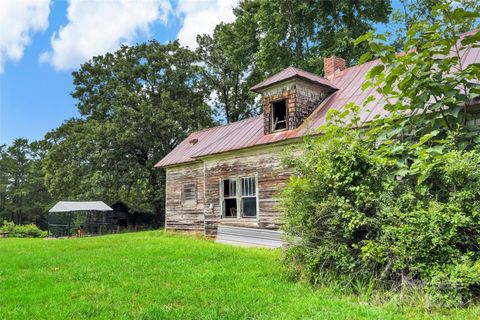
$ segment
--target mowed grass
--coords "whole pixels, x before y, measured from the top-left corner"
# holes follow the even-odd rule
[[[288,280],[282,268],[280,250],[240,248],[217,244],[207,240],[157,231],[77,239],[50,240],[36,239],[0,239],[0,319],[239,319],[412,319],[443,318],[480,319],[480,310],[476,308],[428,313],[419,309],[401,307],[394,304],[372,305],[354,296],[344,296],[331,289],[314,290],[307,285]]]

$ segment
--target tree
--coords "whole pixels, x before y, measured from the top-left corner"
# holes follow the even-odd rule
[[[101,199],[113,204],[119,201],[128,205],[133,212],[152,212],[157,214],[159,224],[162,220],[165,183],[164,171],[152,168],[156,162],[168,153],[191,132],[212,125],[211,111],[205,103],[206,93],[200,85],[198,61],[193,53],[179,46],[178,41],[164,45],[155,42],[129,47],[125,46],[116,52],[96,57],[81,66],[79,71],[73,73],[75,87],[72,96],[78,100],[77,106],[82,118],[68,120],[60,127],[47,135],[47,140],[52,146],[44,162],[47,186],[55,199],[65,198],[82,200]]]
[[[199,45],[197,52],[204,65],[203,74],[207,88],[214,91],[213,103],[217,116],[224,118],[227,123],[237,121],[259,114],[259,108],[255,103],[255,95],[249,90],[254,84],[261,81],[260,74],[253,65],[252,56],[257,48],[258,42],[255,36],[255,24],[245,24],[238,21],[234,24],[219,24],[215,29],[213,36],[205,35],[196,37]]]
[[[284,228],[287,234],[298,239],[287,251],[288,265],[313,282],[326,280],[325,273],[347,283],[367,281],[371,287],[399,291],[401,298],[410,288],[425,290],[434,303],[461,306],[479,298],[480,274],[480,195],[477,191],[480,187],[480,126],[472,124],[480,96],[480,65],[464,57],[464,52],[476,54],[480,44],[480,32],[476,30],[461,35],[464,28],[472,28],[479,22],[480,14],[478,10],[443,1],[432,7],[430,18],[413,23],[406,35],[404,53],[397,55],[395,46],[388,44],[386,36],[371,33],[359,38],[357,42],[366,41],[372,50],[361,57],[360,62],[378,58],[381,62],[370,68],[363,88],[376,90],[387,113],[365,124],[358,122],[360,111],[366,111],[372,101],[378,104],[378,95],[367,98],[361,107],[350,103],[343,112],[332,110],[329,114],[330,123],[322,129],[320,137],[310,140],[298,158],[287,158],[295,173],[283,194],[282,204],[285,210]]]
[[[418,21],[409,29],[403,50],[405,54],[397,54],[395,47],[386,43],[385,35],[376,35],[371,32],[357,39],[357,44],[366,41],[372,50],[364,54],[359,61],[369,60],[373,57],[379,59],[382,63],[372,68],[368,73],[363,88],[373,87],[385,100],[385,107],[390,113],[388,118],[378,118],[373,124],[375,134],[379,129],[387,133],[389,137],[397,137],[399,143],[417,143],[425,135],[425,141],[419,147],[434,138],[443,138],[449,135],[454,136],[459,148],[465,148],[479,141],[477,127],[467,125],[472,118],[472,108],[480,94],[480,65],[476,63],[465,63],[464,54],[468,53],[469,48],[478,47],[480,35],[477,31],[461,35],[465,29],[472,30],[478,25],[479,11],[469,6],[452,8],[451,2],[443,1],[431,8],[431,17],[425,20]],[[367,100],[364,107],[371,101]]]
[[[345,59],[348,65],[353,64],[368,47],[355,47],[354,40],[371,29],[374,23],[387,22],[391,9],[389,0],[354,1],[312,1],[308,0],[296,1],[291,1],[262,1],[259,10],[255,14],[261,36],[257,57],[259,68],[268,73],[273,73],[291,65],[319,74],[323,74],[323,58],[332,55],[336,55]],[[244,14],[240,10],[240,15]]]
[[[372,29],[373,24],[379,22],[387,22],[391,9],[389,0],[352,1],[348,0],[337,1],[309,0],[268,1],[258,0],[244,0],[233,10],[236,17],[234,22],[217,26],[213,36],[198,36],[199,47],[198,52],[205,65],[206,74],[205,78],[209,89],[214,93],[214,103],[220,115],[228,122],[235,121],[258,113],[261,109],[261,105],[248,90],[253,85],[271,75],[289,66],[294,66],[318,74],[323,74],[323,58],[332,55],[336,55],[346,59],[348,64],[354,63],[367,48],[366,44],[355,48],[354,39]]]
[[[428,21],[432,22],[436,19],[433,10],[434,6],[439,2],[435,0],[418,0],[414,1],[410,0],[400,0],[400,8],[394,9],[391,15],[389,24],[387,26],[387,31],[386,35],[390,38],[393,39],[392,44],[397,52],[402,51],[406,41],[407,36],[407,32],[417,21]],[[480,6],[477,0],[460,0],[451,4],[473,11],[477,11],[480,10]],[[464,32],[469,31],[471,26],[467,23],[460,31]]]
[[[24,209],[23,211],[25,199],[27,195],[27,185],[28,181],[27,179],[29,162],[28,157],[29,148],[27,140],[19,138],[14,140],[13,144],[7,149],[8,155],[5,162],[6,164],[6,171],[8,175],[8,189],[9,205],[8,207],[11,215],[10,220],[18,224],[23,223]]]
[[[0,220],[9,220],[17,224],[34,223],[42,228],[46,228],[46,211],[51,203],[51,199],[43,183],[43,173],[41,167],[41,158],[45,151],[44,146],[38,142],[28,143],[28,140],[19,138],[14,140],[11,146],[7,147],[3,146],[0,149]]]

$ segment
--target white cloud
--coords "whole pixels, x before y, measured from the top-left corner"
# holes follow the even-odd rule
[[[171,9],[169,0],[143,0],[139,1],[125,0],[93,1],[70,0],[67,12],[68,23],[60,28],[51,38],[51,51],[44,52],[40,57],[40,61],[50,63],[57,69],[65,70],[77,67],[82,63],[96,55],[112,52],[119,48],[122,44],[129,43],[140,35],[149,35],[151,24],[157,21],[167,22]]]
[[[197,34],[212,34],[216,25],[222,22],[228,23],[234,21],[235,18],[232,9],[240,1],[236,0],[179,0],[176,8],[177,14],[183,17],[183,24],[177,35],[178,39],[182,45],[195,49],[198,45],[196,41]]]
[[[22,58],[25,47],[30,43],[32,34],[39,31],[44,31],[48,26],[48,18],[50,10],[50,0],[4,0],[0,2],[0,73],[2,73],[4,65],[7,60],[18,61]]]

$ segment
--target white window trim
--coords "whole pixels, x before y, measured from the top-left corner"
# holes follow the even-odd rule
[[[219,179],[219,191],[220,191],[219,195],[220,209],[221,219],[233,221],[258,221],[259,217],[259,200],[258,177],[258,172],[251,175],[232,176]],[[241,193],[241,178],[246,178],[249,177],[255,177],[255,189],[256,207],[256,217],[244,217],[243,215],[241,201],[242,198]],[[224,180],[228,180],[230,179],[236,181],[236,191],[237,213],[237,217],[226,217],[224,211]]]

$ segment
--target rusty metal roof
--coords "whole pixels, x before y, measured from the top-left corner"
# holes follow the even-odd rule
[[[261,82],[252,87],[250,90],[256,92],[260,92],[262,89],[283,81],[295,78],[300,78],[313,83],[328,87],[335,90],[335,89],[339,89],[328,80],[322,77],[312,73],[293,67],[289,67],[285,69]]]
[[[374,116],[387,114],[383,107],[382,97],[372,87],[363,92],[361,87],[368,71],[381,61],[376,60],[348,68],[335,75],[331,82],[338,90],[334,92],[318,106],[302,125],[295,129],[264,135],[264,124],[262,115],[221,126],[203,130],[193,133],[159,162],[154,167],[164,167],[193,161],[197,158],[204,156],[261,145],[264,145],[289,139],[302,137],[307,134],[313,133],[322,125],[327,124],[326,116],[329,109],[343,110],[349,101],[361,106],[370,94],[377,98],[369,103],[360,113],[361,124],[370,121]],[[480,48],[469,48],[462,52],[462,60],[465,64],[480,63]],[[191,143],[196,139],[198,139],[196,143]]]

